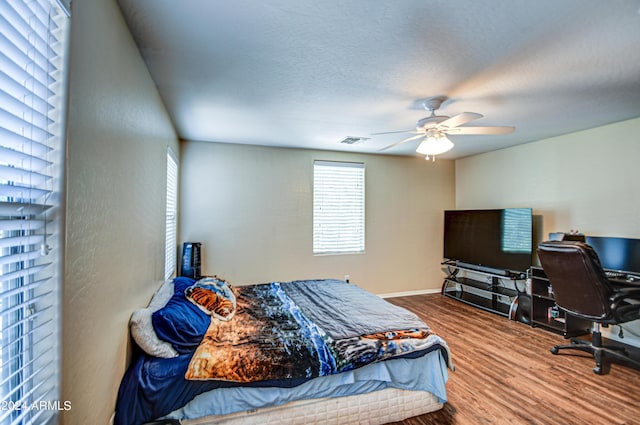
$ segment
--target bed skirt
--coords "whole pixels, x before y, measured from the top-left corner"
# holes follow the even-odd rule
[[[415,391],[393,388],[388,388],[368,393],[343,397],[302,400],[291,402],[280,406],[256,409],[248,411],[216,416],[211,416],[195,419],[184,419],[179,422],[184,425],[252,425],[257,423],[278,425],[283,423],[295,425],[320,424],[359,424],[380,425],[401,420],[439,410],[443,407],[436,396],[426,391]]]

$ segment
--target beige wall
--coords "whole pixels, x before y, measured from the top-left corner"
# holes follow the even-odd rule
[[[553,232],[577,229],[589,235],[640,238],[640,179],[636,176],[640,159],[640,118],[501,150],[456,161],[456,208],[533,207],[534,214],[543,215],[543,235]]]
[[[179,146],[167,114],[114,1],[80,1],[73,4],[70,47],[70,95],[67,174],[67,233],[66,270],[63,284],[62,357],[62,399],[71,401],[72,409],[64,413],[63,423],[69,425],[107,424],[113,412],[119,383],[124,371],[129,347],[128,320],[133,310],[146,304],[163,278],[166,168],[166,148],[172,146],[177,155]]]
[[[640,118],[627,121],[463,159],[456,161],[456,209],[475,208],[532,207],[534,215],[541,217],[542,228],[538,233],[538,241],[548,238],[548,233],[576,229],[588,235],[640,238],[640,180],[637,175],[640,158]],[[640,345],[640,323],[635,322],[629,327],[637,336],[628,333],[625,341]]]
[[[183,142],[181,158],[181,206],[180,233],[183,241],[198,241],[203,243],[203,273],[220,275],[237,284],[312,278],[342,278],[349,273],[352,282],[375,293],[382,294],[440,288],[442,279],[440,264],[442,253],[443,211],[454,206],[454,167],[452,161],[426,162],[422,157],[406,158],[295,149],[284,149],[197,142]],[[364,162],[366,167],[366,254],[314,256],[312,252],[312,205],[313,163],[315,159]]]

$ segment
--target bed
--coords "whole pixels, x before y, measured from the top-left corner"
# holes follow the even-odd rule
[[[165,283],[154,296],[148,308],[135,311],[130,322],[132,336],[141,349],[122,379],[115,414],[115,425],[137,425],[160,419],[185,424],[309,423],[388,423],[440,409],[447,400],[445,384],[453,367],[448,345],[415,315],[351,284],[333,279],[269,283],[234,287],[217,277],[198,280],[181,277]]]

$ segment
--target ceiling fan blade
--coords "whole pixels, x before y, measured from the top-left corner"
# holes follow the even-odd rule
[[[511,126],[487,126],[483,127],[457,127],[445,130],[446,134],[457,135],[492,135],[509,134],[515,131],[515,127]]]
[[[483,115],[477,113],[467,112],[462,113],[454,116],[446,120],[439,123],[438,125],[443,127],[452,128],[465,124],[469,122],[483,117]]]
[[[378,135],[391,134],[404,133],[415,132],[415,129],[409,129],[411,130],[394,131],[386,132],[372,133],[369,135]]]
[[[426,136],[424,135],[426,134],[422,133],[415,136],[410,136],[412,137],[407,138],[395,143],[385,147],[381,149],[379,149],[379,151],[383,151],[397,146],[406,142],[422,137]]]

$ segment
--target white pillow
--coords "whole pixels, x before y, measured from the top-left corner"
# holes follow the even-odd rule
[[[173,295],[174,291],[174,285],[173,280],[166,280],[154,294],[151,299],[147,307],[155,312],[166,305],[166,304]]]
[[[130,320],[130,329],[132,336],[140,348],[148,354],[152,356],[163,358],[168,358],[177,357],[178,354],[171,344],[165,341],[159,339],[153,327],[151,317],[154,312],[164,307],[173,294],[174,286],[172,280],[168,280],[155,292],[147,308],[138,309],[134,311]]]

